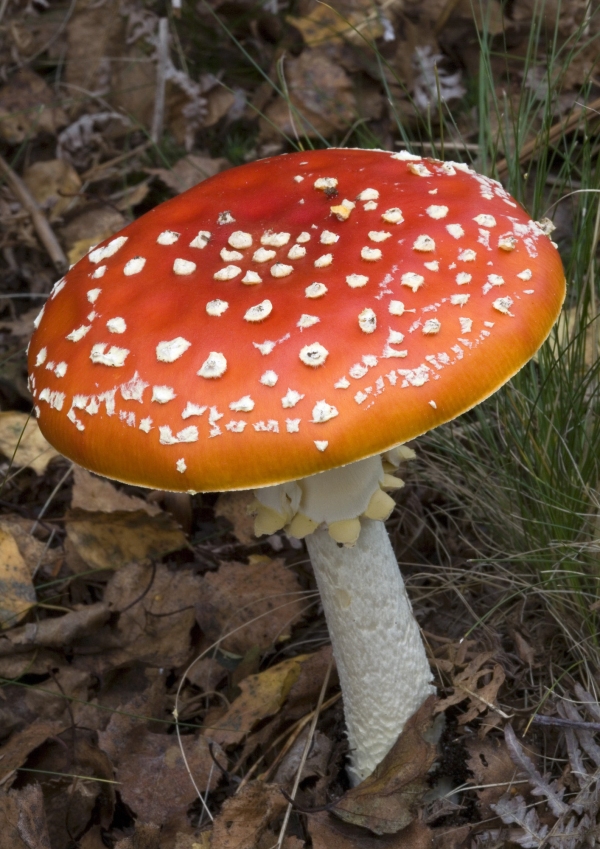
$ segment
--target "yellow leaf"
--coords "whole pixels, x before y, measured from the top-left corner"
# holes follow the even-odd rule
[[[16,446],[19,445],[14,461],[14,466],[27,466],[33,468],[37,474],[43,474],[50,460],[60,455],[46,440],[42,435],[36,420],[25,413],[15,412],[1,412],[0,417],[0,451],[9,461],[13,456]]]
[[[36,601],[35,591],[31,580],[30,571],[20,552],[15,539],[10,532],[0,529],[0,628],[8,628],[14,626],[27,612]]]
[[[302,655],[284,661],[262,672],[245,678],[240,685],[242,692],[216,724],[206,731],[206,735],[224,747],[237,744],[248,734],[257,723],[268,717],[276,714],[283,704],[293,684],[298,680],[303,662],[311,655]]]

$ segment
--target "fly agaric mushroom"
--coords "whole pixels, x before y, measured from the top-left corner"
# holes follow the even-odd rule
[[[529,360],[549,333],[565,296],[564,274],[556,247],[500,185],[460,164],[380,151],[329,149],[280,156],[226,171],[156,208],[91,251],[56,284],[38,321],[29,349],[30,386],[41,431],[57,449],[87,469],[128,483],[177,491],[256,490],[258,533],[272,533],[281,527],[306,540],[321,594],[340,675],[355,780],[368,776],[393,745],[406,721],[432,691],[430,668],[384,525],[394,503],[384,490],[402,483],[390,474],[408,450],[397,446],[463,413],[494,392]]]

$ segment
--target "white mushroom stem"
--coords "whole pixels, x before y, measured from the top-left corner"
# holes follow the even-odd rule
[[[339,546],[325,529],[320,529],[305,538],[323,604],[341,685],[351,754],[351,778],[357,783],[370,775],[394,744],[408,719],[434,690],[431,684],[432,677],[420,634],[384,522],[364,519],[357,543],[351,548]]]

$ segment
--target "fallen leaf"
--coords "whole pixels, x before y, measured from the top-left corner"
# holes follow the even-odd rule
[[[53,134],[68,122],[65,112],[55,104],[55,96],[53,90],[44,79],[27,67],[22,67],[13,74],[5,85],[0,88],[0,137],[9,144],[19,144],[43,131]]]
[[[239,794],[224,801],[221,812],[214,820],[211,846],[215,849],[254,849],[270,822],[283,811],[287,803],[278,786],[258,781],[247,783]],[[332,845],[328,849],[335,849]]]
[[[10,628],[17,624],[27,613],[36,602],[36,596],[31,577],[31,571],[20,552],[15,539],[11,532],[0,528],[0,629]]]
[[[203,126],[206,127],[214,126],[219,120],[227,114],[229,110],[236,102],[236,95],[231,91],[221,86],[215,86],[211,91],[206,94],[207,104],[207,113],[204,119]]]
[[[315,47],[329,43],[338,44],[346,40],[350,43],[364,47],[364,37],[372,41],[382,36],[384,32],[380,12],[371,0],[357,0],[347,4],[336,2],[335,7],[324,4],[316,6],[309,14],[302,17],[287,16],[286,20],[300,31],[307,46]]]
[[[148,173],[158,176],[164,184],[178,193],[186,191],[206,179],[230,167],[230,163],[225,158],[212,158],[193,154],[189,154],[176,162],[172,169],[148,169]]]
[[[146,823],[136,822],[134,833],[117,841],[115,845],[114,849],[161,849],[161,828],[153,823]]]
[[[207,737],[217,742],[224,748],[241,742],[257,723],[277,713],[281,707],[294,683],[298,680],[302,665],[311,655],[300,655],[300,656],[286,660],[258,674],[249,676],[240,683],[241,694],[231,705],[222,717],[204,732]]]
[[[0,787],[10,787],[16,777],[16,770],[23,765],[31,753],[45,742],[48,738],[60,734],[67,725],[61,721],[52,722],[38,719],[18,732],[13,734],[0,748]]]
[[[502,796],[510,790],[516,780],[526,778],[525,774],[518,770],[511,758],[504,740],[488,738],[482,739],[472,735],[464,738],[468,754],[467,765],[473,776],[468,782],[477,785],[476,791],[479,802],[481,820],[494,815],[490,805],[496,804]]]
[[[94,512],[101,512],[108,513],[118,511],[144,511],[151,516],[155,516],[161,512],[160,507],[141,498],[129,495],[117,489],[111,481],[91,473],[75,464],[73,475],[73,484],[71,505],[72,509],[79,509]]]
[[[2,849],[51,849],[46,820],[42,790],[39,784],[30,784],[19,790],[12,790],[8,793],[0,792],[0,833],[2,837]]]
[[[125,217],[117,210],[105,205],[99,209],[96,207],[84,209],[78,212],[77,216],[61,229],[61,234],[70,264],[74,264],[87,254],[91,248],[120,230],[128,223]]]
[[[27,414],[19,412],[0,412],[0,452],[10,461],[14,455],[14,465],[18,467],[31,467],[39,476],[45,472],[49,462],[60,454],[43,437],[35,419]]]
[[[32,334],[34,330],[34,322],[40,311],[40,307],[34,307],[21,314],[14,320],[0,320],[0,329],[6,330],[12,335],[20,338],[25,337],[29,338]]]
[[[50,221],[54,221],[76,204],[78,200],[77,196],[82,186],[81,180],[77,172],[72,165],[63,159],[37,161],[24,170],[23,179],[35,200],[42,209],[47,211]]]
[[[307,823],[312,842],[313,849],[431,849],[431,831],[427,826],[418,821],[412,822],[409,826],[395,834],[387,834],[376,837],[372,834],[354,825],[337,820],[330,814],[326,812],[319,812],[308,817]]]
[[[255,495],[250,490],[244,490],[220,493],[214,511],[216,517],[220,516],[231,522],[234,534],[243,545],[250,545],[256,542],[256,537],[254,533],[254,517],[249,513],[249,509],[255,501]]]
[[[492,651],[480,653],[470,661],[464,669],[454,674],[451,681],[455,692],[445,698],[440,700],[435,708],[436,712],[443,712],[449,707],[460,703],[465,700],[469,702],[467,710],[459,715],[458,722],[462,726],[486,711],[495,701],[500,687],[504,682],[506,675],[499,663],[493,663],[490,669],[489,663],[496,653]],[[490,679],[484,684],[480,684],[481,678]]]
[[[63,557],[60,548],[48,548],[46,543],[33,536],[32,531],[35,524],[34,520],[24,518],[14,514],[7,513],[0,520],[0,529],[8,532],[14,537],[21,555],[27,564],[30,574],[44,567],[49,570]]]
[[[262,558],[246,564],[238,562],[223,562],[216,572],[207,573],[202,579],[202,590],[195,605],[197,621],[208,639],[215,641],[222,638],[221,647],[227,651],[243,655],[254,646],[264,649],[270,648],[277,640],[288,638],[292,627],[303,615],[307,603],[297,576],[281,559],[270,560]]]
[[[338,62],[334,61],[323,48],[307,48],[297,57],[288,59],[284,66],[290,106],[286,99],[279,96],[265,108],[265,118],[260,119],[261,137],[265,139],[280,138],[282,134],[294,137],[298,132],[312,138],[321,135],[330,136],[332,132],[347,129],[356,118],[356,104],[350,78]]]
[[[333,747],[333,742],[324,734],[316,729],[311,742],[309,753],[302,767],[301,780],[308,778],[319,778],[325,775]],[[275,783],[285,786],[291,785],[296,778],[303,756],[310,727],[306,726],[303,731],[296,739],[282,760],[276,771],[274,778]]]
[[[332,811],[343,820],[366,828],[378,835],[397,832],[407,827],[415,818],[423,796],[428,789],[427,776],[435,759],[437,748],[435,744],[429,741],[435,704],[437,700],[435,696],[429,696],[421,707],[408,721],[394,746],[371,775],[357,786],[349,791],[332,807]]]
[[[67,537],[81,558],[89,568],[114,570],[134,561],[141,562],[159,559],[165,555],[189,546],[185,536],[173,519],[165,512],[151,517],[146,510],[117,510],[112,513],[71,510],[66,519],[65,526]]]
[[[78,609],[58,617],[44,619],[13,630],[0,639],[0,654],[7,654],[10,650],[21,649],[30,646],[42,646],[48,648],[64,648],[70,646],[78,640],[91,635],[107,622],[111,614],[111,610],[106,603],[100,602],[95,604],[82,606]]]

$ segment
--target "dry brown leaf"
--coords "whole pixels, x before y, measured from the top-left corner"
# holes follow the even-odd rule
[[[278,639],[288,638],[292,627],[302,616],[306,603],[298,578],[294,572],[286,567],[282,559],[259,558],[247,564],[236,562],[222,563],[217,572],[208,573],[202,579],[202,591],[196,603],[197,620],[205,635],[213,642],[223,637],[221,645],[225,650],[243,655],[254,646],[264,649],[270,648]],[[228,632],[239,628],[245,623],[249,624],[227,637]]]
[[[480,816],[482,820],[494,815],[490,806],[495,803],[510,790],[514,782],[527,777],[519,771],[510,756],[504,739],[493,739],[489,737],[483,740],[471,735],[464,738],[465,744],[468,754],[467,765],[473,776],[469,783],[480,785],[481,789],[475,789],[479,800]]]
[[[60,455],[43,437],[35,419],[25,413],[17,412],[0,412],[0,452],[10,461],[18,444],[18,448],[14,460],[15,467],[26,466],[31,468],[39,475],[44,473],[50,460]]]
[[[105,628],[89,645],[88,650],[96,654],[76,657],[77,666],[98,673],[135,661],[167,669],[181,665],[189,659],[192,630],[196,622],[192,605],[200,590],[199,579],[187,570],[171,571],[161,563],[155,567],[132,562],[117,571],[108,583],[104,593],[104,601],[115,612],[123,611],[110,631]]]
[[[15,540],[21,555],[25,561],[31,574],[43,567],[49,570],[62,559],[62,551],[58,548],[48,548],[46,544],[32,535],[32,530],[35,524],[34,520],[8,513],[0,519],[0,529],[11,533]]]
[[[137,497],[128,495],[116,488],[113,483],[106,479],[93,474],[75,464],[73,475],[73,483],[71,507],[87,511],[108,513],[118,511],[144,511],[152,517],[162,512],[156,504]]]
[[[316,47],[329,43],[337,44],[345,41],[363,47],[365,38],[371,41],[381,37],[384,31],[379,13],[372,0],[356,0],[352,3],[318,4],[306,16],[300,17],[287,16],[286,20],[300,31],[307,46]]]
[[[261,119],[261,135],[263,139],[281,138],[281,133],[293,137],[298,133],[313,137],[320,135],[330,136],[333,131],[347,129],[358,116],[351,80],[339,63],[333,60],[324,48],[306,48],[298,57],[287,60],[284,67],[286,81],[292,109],[284,98],[278,97],[264,109],[267,120]]]
[[[68,514],[65,524],[67,537],[79,555],[90,569],[118,569],[132,561],[141,562],[158,559],[169,553],[179,550],[188,546],[185,536],[172,518],[167,514],[162,512],[155,516],[149,516],[145,510],[126,511],[118,510],[110,513],[73,510]]]
[[[249,511],[256,498],[251,491],[247,490],[220,493],[214,510],[215,516],[227,519],[233,525],[233,533],[242,544],[250,545],[256,542],[256,537],[254,533],[254,518]]]
[[[56,220],[65,212],[74,206],[78,199],[77,195],[81,188],[81,179],[71,164],[61,159],[55,159],[35,162],[24,171],[23,179],[35,200],[42,209],[47,211],[50,221]]]
[[[103,601],[98,603],[84,606],[58,617],[45,619],[14,629],[5,635],[0,642],[0,654],[4,655],[15,649],[21,650],[30,646],[42,646],[48,648],[58,649],[67,647],[80,640],[93,634],[107,622],[111,614],[109,607]]]
[[[0,88],[0,138],[10,144],[19,144],[43,131],[53,134],[68,122],[65,112],[55,104],[55,96],[53,91],[44,79],[27,67],[23,67],[14,73],[6,84]]]
[[[189,154],[176,162],[172,169],[148,169],[148,173],[158,176],[164,184],[178,193],[186,191],[206,179],[230,167],[230,163],[225,158],[212,158],[195,154]]]
[[[241,694],[232,704],[222,717],[204,732],[206,737],[217,742],[224,748],[240,743],[251,731],[256,724],[278,712],[285,700],[292,686],[299,678],[302,665],[311,655],[300,655],[300,656],[286,660],[260,673],[246,677],[240,684]]]
[[[408,721],[394,746],[371,775],[357,786],[348,791],[331,809],[340,819],[367,828],[376,834],[395,833],[407,827],[416,817],[418,806],[428,788],[427,777],[435,759],[437,748],[430,740],[436,696],[430,696],[421,707]]]
[[[307,822],[309,832],[311,836],[313,849],[431,849],[431,831],[427,826],[418,821],[411,823],[408,827],[397,833],[377,837],[361,828],[338,820],[328,812],[320,812],[309,816]]]
[[[61,733],[67,725],[60,721],[52,722],[38,719],[18,732],[13,734],[0,748],[0,787],[7,788],[11,786],[16,776],[16,770],[24,764],[32,751],[36,749],[48,739]]]
[[[255,849],[261,836],[270,822],[282,812],[287,804],[278,786],[257,781],[247,784],[239,794],[225,801],[221,811],[214,821],[211,846],[215,849]],[[335,849],[332,845],[328,849]]]
[[[34,307],[21,314],[14,320],[0,320],[0,329],[9,331],[13,336],[30,338],[34,330],[34,322],[41,309],[38,307]]]
[[[207,102],[207,113],[202,126],[206,128],[214,125],[223,117],[224,117],[236,101],[236,97],[233,92],[221,86],[215,86],[211,91],[206,94]]]
[[[66,34],[66,56],[64,56],[64,71],[67,84],[75,86],[79,89],[97,90],[99,77],[106,81],[106,75],[113,64],[110,60],[119,56],[124,46],[125,28],[125,21],[120,12],[120,0],[107,0],[101,3],[80,2],[76,4],[73,15],[68,19]]]
[[[455,691],[445,698],[440,700],[435,708],[436,712],[441,712],[452,706],[468,700],[469,704],[467,710],[458,717],[458,723],[462,725],[471,721],[480,714],[485,712],[496,700],[498,691],[505,679],[506,675],[503,668],[497,663],[490,664],[495,652],[481,652],[467,664],[466,668],[453,675],[452,682]],[[488,683],[480,684],[481,678],[489,678]]]
[[[95,207],[83,210],[71,221],[61,229],[62,240],[66,249],[69,262],[73,264],[86,255],[91,248],[120,230],[128,223],[125,217],[119,211],[109,206],[105,205],[100,208]]]
[[[44,801],[40,784],[30,784],[19,790],[13,790],[8,793],[0,792],[0,833],[2,841],[2,849],[47,849],[51,847],[44,808]]]
[[[12,533],[8,530],[0,528],[0,629],[10,628],[16,625],[27,613],[36,602],[36,595],[31,578],[31,570],[19,551],[18,545]]]

